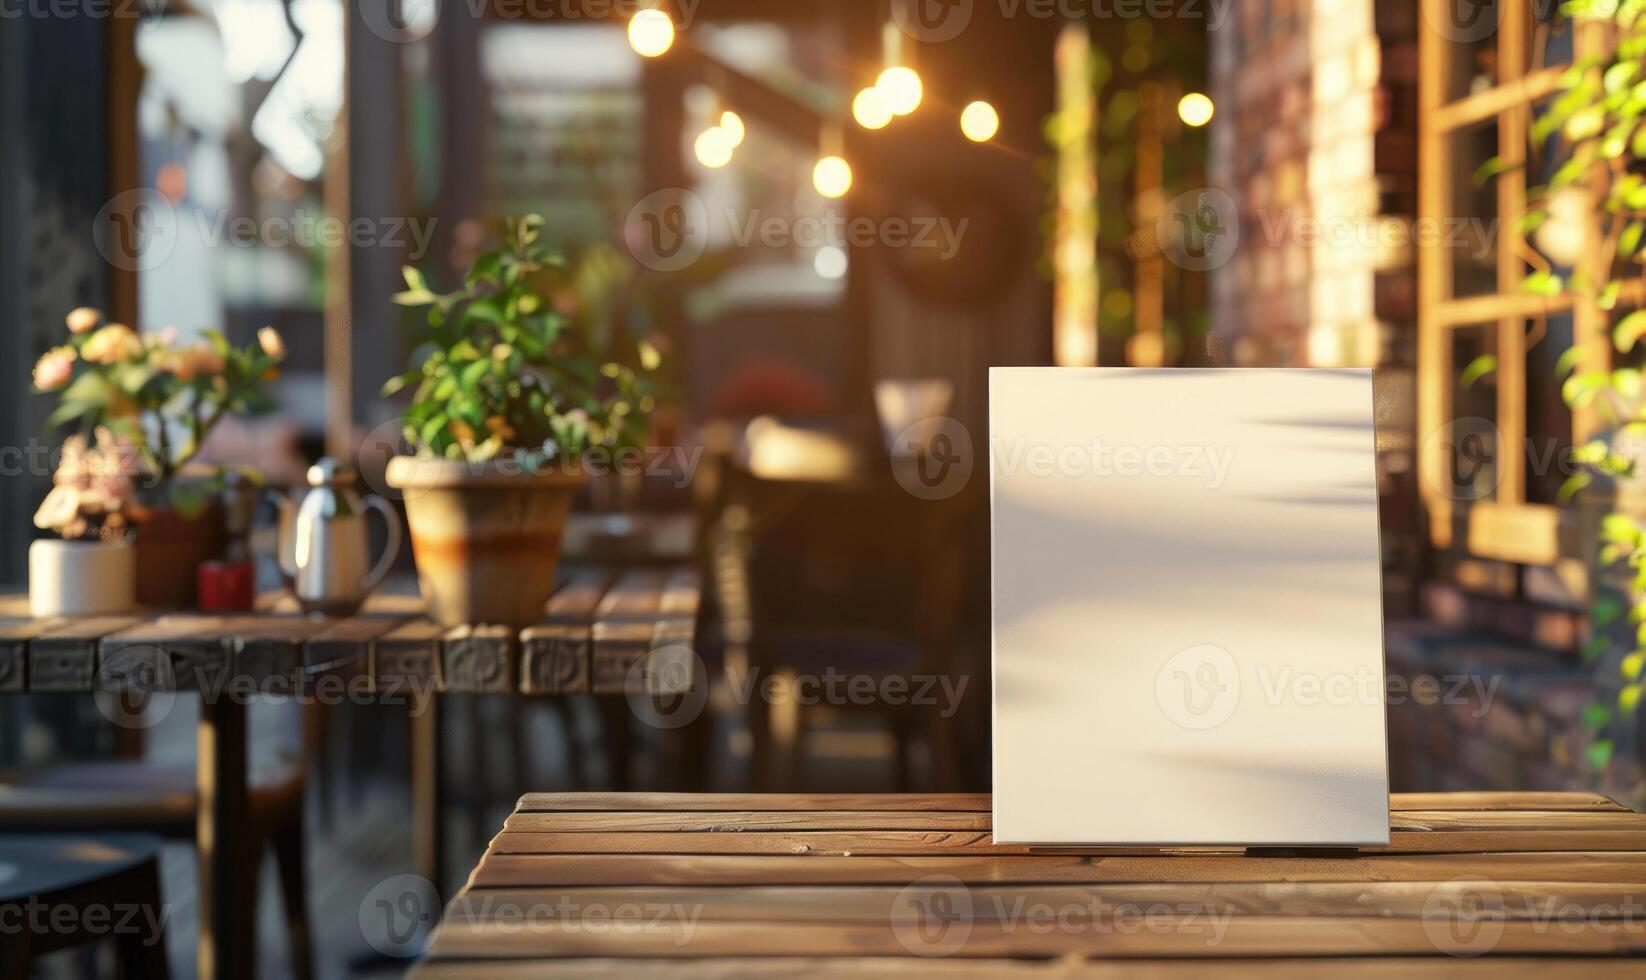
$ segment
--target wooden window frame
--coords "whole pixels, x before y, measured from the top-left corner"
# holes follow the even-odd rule
[[[1494,293],[1460,298],[1454,295],[1452,256],[1436,245],[1418,249],[1418,406],[1420,492],[1429,513],[1429,538],[1436,549],[1452,549],[1460,517],[1466,525],[1465,549],[1475,557],[1525,564],[1554,565],[1562,561],[1561,534],[1566,512],[1554,505],[1529,502],[1526,497],[1526,319],[1571,312],[1580,372],[1611,370],[1606,312],[1571,292],[1549,297],[1522,293],[1524,240],[1516,221],[1527,205],[1526,159],[1533,104],[1558,91],[1565,65],[1532,69],[1526,62],[1533,17],[1529,0],[1500,0],[1502,13],[1496,35],[1497,85],[1449,101],[1454,42],[1437,32],[1432,25],[1445,22],[1447,0],[1424,0],[1420,21],[1418,221],[1430,228],[1453,217],[1453,138],[1466,130],[1495,120],[1498,126],[1498,155],[1506,167],[1495,179],[1498,221],[1496,287]],[[1435,435],[1454,419],[1453,393],[1457,376],[1452,344],[1457,328],[1496,325],[1496,409],[1498,481],[1490,499],[1459,501],[1445,494],[1448,446]],[[1605,33],[1595,25],[1572,23],[1574,58],[1604,50]],[[1599,431],[1600,421],[1592,409],[1573,411],[1573,442],[1578,445]],[[1588,234],[1583,247],[1583,266],[1593,268],[1601,247],[1597,236]]]

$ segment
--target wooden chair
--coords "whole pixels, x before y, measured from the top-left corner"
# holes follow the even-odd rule
[[[157,837],[136,834],[97,836],[59,834],[0,836],[0,953],[0,978],[25,977],[31,960],[45,954],[110,938],[115,940],[126,977],[166,980],[168,973],[157,857],[161,843]]]
[[[0,842],[17,839],[5,835],[47,828],[90,832],[144,832],[178,840],[195,841],[199,798],[194,767],[167,767],[138,759],[59,763],[0,774]],[[254,892],[265,845],[273,852],[277,866],[294,975],[305,980],[315,976],[304,867],[304,810],[305,774],[317,728],[319,708],[311,704],[303,709],[303,749],[296,753],[269,748],[257,741],[253,744],[246,826],[236,830],[257,842],[246,849]],[[253,920],[235,934],[255,936],[255,901],[244,905]]]
[[[741,471],[734,475],[726,497],[730,506],[741,509],[741,544],[730,546],[716,561],[716,586],[722,593],[741,595],[748,621],[750,664],[764,676],[779,672],[816,677],[829,670],[877,679],[945,676],[953,671],[963,595],[969,574],[967,520],[975,501],[969,496],[937,501],[919,500],[889,479],[832,483],[763,480]],[[873,713],[883,719],[895,741],[896,785],[904,791],[914,787],[914,751],[923,741],[930,749],[938,786],[955,784],[952,720],[943,718],[936,705],[892,704],[876,699],[868,705],[836,705],[837,710]],[[808,754],[806,739],[828,707],[797,705],[786,722],[757,698],[749,707],[756,752],[754,766],[757,784],[766,781],[774,756],[783,768],[785,788],[799,788]]]

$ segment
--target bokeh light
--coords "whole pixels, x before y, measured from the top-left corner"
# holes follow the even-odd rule
[[[853,176],[849,164],[842,157],[831,155],[820,158],[813,170],[813,184],[818,193],[827,198],[838,198],[844,196],[851,188]]]
[[[1180,98],[1177,109],[1180,119],[1189,127],[1198,127],[1206,125],[1213,117],[1215,110],[1212,100],[1201,92],[1191,92]]]
[[[657,57],[668,51],[674,41],[675,31],[671,18],[658,8],[638,11],[628,24],[628,41],[636,53],[649,58]]]
[[[886,126],[894,117],[877,88],[871,85],[859,91],[852,101],[852,114],[857,123],[867,129],[877,130]]]
[[[878,76],[875,86],[884,104],[894,115],[901,116],[913,112],[920,104],[923,94],[923,84],[918,74],[912,69],[905,66],[894,66],[886,69]]]
[[[999,116],[990,103],[980,100],[969,103],[963,110],[960,117],[960,123],[963,134],[969,139],[975,142],[987,142],[997,133],[999,126]]]

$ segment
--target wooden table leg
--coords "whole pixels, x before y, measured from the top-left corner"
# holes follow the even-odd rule
[[[247,858],[247,788],[246,709],[242,699],[221,693],[215,697],[203,697],[197,739],[197,777],[199,804],[197,822],[200,904],[198,973],[201,980],[224,980],[254,977],[256,957],[254,921],[255,897],[249,884],[251,868]]]
[[[608,761],[608,770],[611,789],[620,793],[631,790],[632,721],[633,716],[625,696],[607,694],[596,698],[602,722],[602,735]]]
[[[431,693],[412,700],[410,753],[411,757],[415,862],[418,873],[434,884],[437,893],[444,896],[445,834],[442,804],[444,785],[444,771],[441,736],[441,704],[438,696]]]
[[[169,969],[164,929],[162,924],[152,932],[122,932],[117,938],[117,947],[124,976],[144,980],[169,980]],[[143,909],[146,922],[163,922],[164,907],[161,894],[157,861],[152,861],[141,871],[137,902]]]

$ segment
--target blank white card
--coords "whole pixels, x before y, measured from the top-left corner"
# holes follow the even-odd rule
[[[994,838],[1003,843],[1151,845],[1375,845],[1389,843],[1380,574],[1372,381],[1370,370],[992,368],[990,376],[993,646]]]

